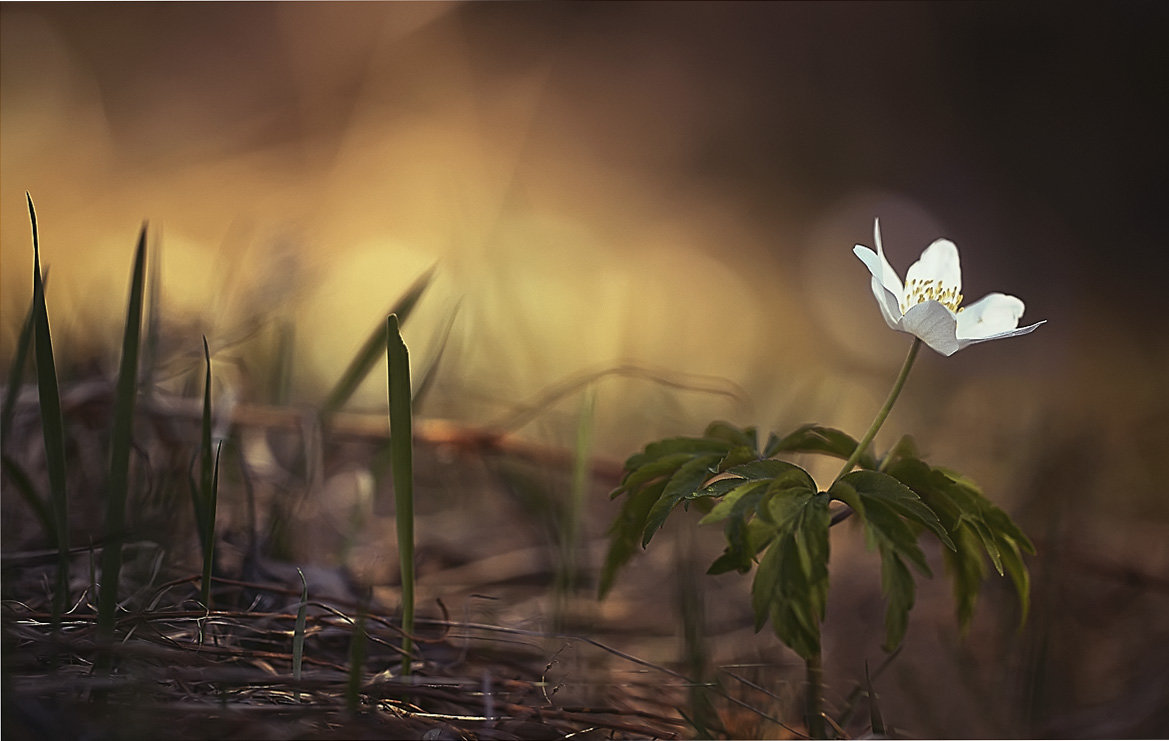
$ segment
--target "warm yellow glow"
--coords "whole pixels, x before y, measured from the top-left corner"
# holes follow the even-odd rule
[[[435,357],[442,329],[458,307],[432,409],[477,423],[495,420],[567,377],[628,363],[663,372],[720,376],[748,391],[750,402],[656,387],[645,379],[613,378],[599,382],[599,450],[620,451],[650,435],[699,428],[712,416],[771,425],[778,415],[852,405],[826,370],[836,357],[863,355],[869,339],[850,324],[836,343],[816,302],[848,287],[808,280],[782,201],[764,221],[746,214],[738,192],[693,170],[709,124],[724,113],[699,104],[689,74],[668,49],[645,48],[643,63],[621,68],[605,44],[564,45],[500,31],[469,42],[457,7],[443,4],[275,5],[201,8],[201,25],[182,13],[138,19],[116,8],[27,6],[3,8],[2,306],[0,352],[8,357],[30,288],[31,254],[23,191],[31,191],[40,213],[44,262],[51,267],[49,303],[63,352],[91,353],[113,368],[131,253],[141,219],[149,219],[162,277],[168,351],[178,365],[197,362],[201,334],[232,363],[231,380],[245,397],[258,394],[259,370],[246,367],[249,345],[273,323],[292,323],[296,340],[294,384],[298,399],[318,400],[396,297],[432,264],[438,277],[404,331],[419,364]],[[385,405],[385,385],[376,377],[361,389],[353,404],[373,408]],[[97,20],[120,17],[122,37],[92,36]],[[254,48],[242,49],[222,29],[242,23]],[[847,260],[850,235],[833,247]]]

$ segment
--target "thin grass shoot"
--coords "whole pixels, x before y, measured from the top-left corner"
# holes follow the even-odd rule
[[[33,326],[37,381],[50,490],[50,500],[58,557],[54,595],[52,606],[52,624],[57,627],[68,602],[69,582],[69,559],[67,476],[64,424],[40,260],[39,237],[35,208],[30,194],[26,193],[31,224],[34,250]]]
[[[143,288],[145,276],[145,254],[147,227],[143,225],[135,254],[114,407],[110,454],[110,470],[107,494],[106,537],[102,555],[102,571],[98,610],[99,636],[108,639],[112,637],[118,598],[119,577],[122,565],[122,545],[125,534],[125,516],[126,502],[129,495],[129,467],[132,443],[135,406],[138,390],[138,371],[143,309]]]
[[[401,336],[398,315],[390,314],[387,320],[386,337],[387,353],[391,465],[394,488],[398,547],[401,574],[402,618],[403,641],[402,676],[410,676],[413,647],[415,600],[413,468],[413,442],[410,371],[408,350]]]

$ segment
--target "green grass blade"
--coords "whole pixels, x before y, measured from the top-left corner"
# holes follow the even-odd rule
[[[582,519],[591,479],[591,458],[595,412],[595,391],[590,388],[583,394],[576,432],[570,500],[564,510],[560,528],[560,562],[554,588],[556,596],[554,622],[558,629],[562,629],[566,615],[562,614],[568,598],[577,589],[580,580],[577,559]]]
[[[297,568],[298,574],[302,582],[302,590],[295,624],[292,649],[292,663],[293,679],[297,681],[301,680],[306,624],[306,616],[308,597],[308,591],[307,582],[300,568]]]
[[[369,374],[386,349],[387,338],[383,327],[379,324],[367,338],[327,397],[320,414],[326,418],[343,406]],[[389,313],[395,315],[404,323],[425,291],[433,277],[435,269],[432,267],[424,273],[408,288],[406,293],[391,307]]]
[[[106,520],[106,541],[102,556],[102,578],[98,609],[99,634],[106,639],[112,637],[116,610],[119,579],[122,562],[122,544],[125,533],[125,509],[129,491],[129,468],[136,397],[143,309],[143,289],[145,277],[145,253],[147,226],[143,225],[136,250],[123,341],[121,361],[115,396]]]
[[[52,509],[45,499],[40,496],[28,475],[18,463],[7,455],[3,455],[0,459],[4,469],[18,491],[29,505],[47,535],[51,547],[56,548],[56,533]]]
[[[387,320],[386,338],[387,348],[390,440],[391,464],[394,487],[397,531],[402,586],[403,676],[410,675],[414,625],[414,533],[412,455],[412,429],[411,386],[408,350],[401,336],[398,316],[392,313]]]
[[[431,389],[443,356],[449,341],[451,332],[460,307],[457,305],[449,316],[441,334],[437,349],[425,370],[421,375],[412,399],[412,409],[416,414]]]
[[[200,450],[201,472],[198,496],[202,506],[196,508],[196,517],[200,519],[199,526],[203,560],[203,572],[201,596],[205,607],[211,609],[211,573],[214,556],[213,552],[215,523],[215,492],[218,455],[213,460],[211,441],[211,364],[207,340],[204,335],[203,340],[205,355],[205,377]]]
[[[15,415],[16,402],[23,383],[23,375],[27,364],[28,354],[32,344],[32,335],[34,320],[35,303],[30,303],[29,309],[27,313],[19,335],[15,353],[8,377],[9,381],[2,412],[0,412],[0,443],[8,440]]]
[[[58,626],[68,600],[69,545],[68,540],[68,506],[66,486],[66,466],[64,425],[39,254],[39,237],[35,209],[30,195],[25,192],[31,221],[34,251],[33,319],[34,353],[36,363],[37,381],[50,487],[50,497],[58,554],[58,561],[52,613],[53,624]]]
[[[350,664],[348,680],[346,690],[346,708],[351,713],[356,713],[360,706],[360,692],[362,684],[366,649],[365,617],[368,607],[368,591],[359,604],[350,644],[349,660]]]
[[[206,518],[204,511],[205,509],[200,487],[193,474],[188,472],[187,481],[191,497],[192,506],[199,544],[202,550],[205,537],[204,534],[204,525]],[[191,467],[195,466],[197,455],[192,457]]]
[[[873,736],[879,738],[889,738],[894,737],[888,731],[881,712],[879,699],[873,688],[872,682],[867,661],[865,667],[865,674],[866,690],[870,706],[870,729]]]
[[[145,314],[145,335],[142,342],[141,385],[148,394],[153,386],[155,369],[160,367],[162,362],[161,354],[161,304],[161,250],[157,246],[149,251],[149,275],[146,283],[147,287]],[[157,229],[155,243],[158,244]]]
[[[212,606],[211,588],[214,562],[215,531],[215,521],[217,506],[218,483],[222,445],[222,440],[216,445],[211,485],[207,499],[207,507],[206,514],[208,519],[205,530],[204,557],[202,580],[202,596],[206,607],[210,610]]]
[[[282,320],[277,324],[276,329],[277,334],[275,356],[269,383],[272,403],[278,406],[287,405],[291,395],[295,345],[295,326],[290,320]]]

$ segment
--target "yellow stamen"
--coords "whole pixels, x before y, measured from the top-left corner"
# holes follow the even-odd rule
[[[928,279],[924,280],[912,279],[906,285],[905,295],[900,305],[902,313],[922,302],[934,299],[954,312],[960,311],[959,307],[963,298],[957,287],[953,286],[944,288],[940,281],[935,279]]]

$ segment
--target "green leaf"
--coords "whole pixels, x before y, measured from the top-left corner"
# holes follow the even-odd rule
[[[983,515],[989,529],[997,535],[1000,542],[1009,541],[1022,550],[1034,555],[1036,551],[1034,546],[1030,540],[1005,512],[985,499]]]
[[[957,527],[963,510],[951,495],[952,483],[944,474],[916,458],[901,458],[893,461],[886,466],[885,472],[912,490],[937,516],[947,532],[951,532]]]
[[[816,495],[815,488],[802,485],[785,478],[776,478],[769,483],[766,500],[760,503],[759,512],[761,516],[781,530],[795,527],[803,515],[807,497]],[[825,503],[830,499],[824,496]]]
[[[1002,562],[1002,556],[996,538],[987,526],[981,513],[968,515],[964,512],[959,521],[968,522],[981,541],[983,547],[998,575],[1004,577],[1005,573]]]
[[[893,447],[889,451],[886,455],[886,460],[891,460],[901,458],[911,458],[915,459],[920,458],[919,450],[915,439],[910,435],[903,435]]]
[[[611,494],[611,499],[623,493],[633,493],[650,483],[660,478],[672,476],[682,465],[693,458],[692,453],[678,452],[661,457],[646,463],[635,470],[627,472],[618,488]]]
[[[912,576],[896,550],[881,546],[882,593],[886,600],[886,614],[885,618],[886,636],[883,650],[891,652],[899,646],[906,632],[909,613],[915,602],[915,584]]]
[[[987,520],[987,512],[994,506],[974,487],[956,482],[935,469],[934,472],[940,476],[939,489],[931,494],[936,498],[946,498],[956,512],[956,523],[966,523],[978,537],[996,572],[1001,576],[1005,575],[997,539]]]
[[[712,510],[715,503],[711,498],[700,497],[696,497],[687,501],[687,507],[693,506],[693,509],[703,515],[707,514]]]
[[[702,490],[699,495],[708,495],[722,493],[727,494],[699,524],[708,524],[726,520],[725,530],[728,546],[710,568],[707,573],[722,573],[733,569],[743,572],[749,571],[755,555],[776,535],[777,527],[769,503],[775,499],[792,500],[797,511],[802,497],[814,492],[815,484],[806,471],[783,461],[768,460],[747,463],[732,470],[747,478],[731,477],[720,479]]]
[[[741,560],[741,554],[737,552],[733,552],[729,545],[724,551],[712,564],[708,569],[706,573],[713,576],[718,575],[732,571],[738,571],[745,574],[750,568],[750,560],[745,566]]]
[[[627,498],[610,531],[610,547],[602,572],[599,592],[602,597],[609,591],[618,569],[632,557],[638,543],[647,544],[679,502],[693,500],[700,511],[709,513],[712,493],[702,492],[703,486],[721,467],[737,465],[745,461],[754,460],[755,433],[753,429],[741,430],[725,423],[715,423],[708,427],[704,437],[675,437],[648,443],[644,450],[629,457],[625,464],[625,473],[619,485],[611,494],[612,499],[624,494]]]
[[[1018,593],[1022,615],[1026,616],[1029,608],[1029,577],[1021,552],[1035,553],[1030,541],[1006,513],[988,500],[974,482],[954,472],[932,467],[917,459],[902,445],[900,450],[891,455],[886,471],[914,490],[937,515],[943,526],[949,531],[957,550],[944,553],[946,566],[952,580],[958,620],[963,627],[969,624],[981,584],[986,576],[984,553],[999,575],[1010,575]]]
[[[759,455],[753,447],[747,446],[738,446],[731,449],[722,459],[719,463],[716,470],[719,472],[723,472],[730,468],[759,459]]]
[[[866,537],[871,547],[876,547],[883,552],[887,550],[900,555],[913,563],[923,574],[931,575],[925,556],[917,542],[917,534],[888,499],[878,496],[873,496],[870,492],[856,486],[859,482],[863,486],[865,482],[847,476],[830,490],[831,494],[841,499],[853,495],[844,487],[853,488],[863,507],[856,513],[861,516],[865,527]]]
[[[815,489],[815,482],[807,472],[795,465],[780,460],[758,460],[737,466],[725,472],[726,477],[716,479],[695,493],[693,497],[718,497],[733,491],[745,481],[765,481],[777,491],[787,488],[806,488]],[[706,520],[713,523],[723,517]]]
[[[618,571],[634,554],[640,541],[650,509],[659,498],[664,490],[667,482],[663,480],[633,492],[625,499],[618,514],[609,530],[610,544],[601,572],[598,591],[599,598],[605,597],[611,589]]]
[[[661,527],[675,506],[680,502],[695,493],[712,475],[712,467],[718,462],[718,454],[702,456],[694,458],[682,465],[669,480],[661,497],[649,512],[642,542],[643,547],[649,543],[653,536]]]
[[[752,602],[756,630],[761,629],[769,617],[778,638],[807,660],[820,652],[820,627],[826,607],[828,583],[829,531],[828,497],[808,488],[801,491],[789,490],[790,496],[773,499],[772,504],[783,500],[782,512],[776,513],[777,533],[760,561],[752,588]]]
[[[747,481],[729,493],[699,524],[706,524],[726,520],[725,532],[728,544],[722,556],[711,567],[708,573],[720,573],[732,569],[744,572],[749,570],[755,556],[775,535],[777,531],[771,517],[755,518],[768,500],[784,489],[777,489],[775,480],[759,479]]]
[[[914,489],[939,516],[949,531],[953,531],[959,524],[966,523],[979,538],[996,571],[1002,576],[1003,572],[998,545],[985,520],[985,508],[991,505],[974,486],[960,483],[949,477],[940,469],[932,468],[920,461],[910,460],[889,467],[888,471]]]
[[[944,561],[952,581],[958,622],[961,628],[965,629],[971,621],[981,586],[986,576],[986,561],[980,540],[969,524],[962,524],[954,532],[954,539],[957,546],[957,550],[943,552]]]
[[[1030,601],[1030,583],[1029,572],[1023,560],[1018,546],[1013,541],[1007,540],[1003,542],[1006,547],[1000,549],[1004,568],[1014,584],[1020,605],[1020,626],[1025,622],[1029,613]]]
[[[867,541],[880,553],[882,569],[882,592],[886,602],[885,624],[886,634],[884,649],[891,652],[900,645],[908,626],[908,615],[915,601],[915,583],[905,561],[910,562],[922,573],[928,576],[931,572],[923,552],[918,544],[918,532],[910,523],[925,525],[941,535],[952,551],[957,548],[936,517],[911,490],[889,475],[871,471],[856,471],[844,477],[832,487],[829,494],[852,507],[864,523]]]
[[[779,436],[773,432],[769,434],[767,442],[761,454],[761,458],[770,458],[778,453],[782,440]]]
[[[734,446],[748,447],[752,450],[758,450],[757,428],[752,427],[740,429],[724,421],[717,421],[710,424],[704,432],[703,438],[724,441]]]
[[[815,482],[808,473],[801,468],[785,461],[769,459],[750,462],[726,470],[727,474],[747,479],[775,479],[781,477],[793,476],[800,479],[799,483],[815,490]]]
[[[899,514],[928,528],[952,551],[955,547],[947,531],[933,510],[911,489],[889,474],[873,471],[855,471],[840,479],[849,483],[865,499],[880,499]]]
[[[753,512],[760,500],[766,492],[770,482],[766,480],[759,480],[745,481],[741,479],[724,479],[714,483],[719,484],[730,483],[734,485],[723,499],[698,523],[702,525],[717,523],[734,515],[742,518],[748,510]]]
[[[852,509],[862,521],[865,516],[864,502],[854,487],[846,481],[841,480],[837,482],[830,488],[829,493],[832,498],[842,502]]]
[[[775,539],[767,549],[756,570],[752,586],[752,606],[754,617],[754,628],[757,633],[766,622],[770,615],[772,604],[776,599],[781,586],[782,576],[782,568],[786,549],[794,545],[794,540],[789,533],[784,533]]]
[[[802,558],[797,562],[789,557],[785,560],[784,569],[786,600],[772,604],[771,616],[777,635],[806,659],[820,653],[820,626],[825,614],[828,584],[828,522],[827,497],[815,496],[812,501],[813,514],[820,513],[823,517],[808,517],[803,524],[803,531],[797,530],[793,538],[796,545],[795,552]],[[798,591],[790,586],[800,584]]]
[[[858,442],[850,436],[839,430],[814,424],[808,424],[802,426],[780,440],[773,446],[769,443],[767,451],[769,456],[779,452],[791,452],[820,453],[847,460],[855,450]],[[857,462],[861,467],[871,469],[876,467],[875,458],[866,451]]]
[[[723,497],[746,483],[743,478],[726,476],[712,480],[701,489],[694,493],[692,497],[696,503],[706,499],[710,499]]]
[[[775,534],[777,528],[760,518],[753,517],[768,491],[768,481],[753,481],[745,484],[729,496],[725,509],[727,521],[724,529],[728,545],[719,563],[719,568],[728,567],[744,572],[749,570],[755,556]],[[721,513],[716,516],[713,509],[711,515],[703,519],[700,524],[725,519]]]
[[[708,569],[707,574],[716,575],[733,570],[745,573],[750,570],[756,554],[765,548],[776,535],[776,528],[760,519],[742,520],[737,518],[728,522],[726,527],[728,544],[723,553]]]
[[[733,446],[725,441],[690,437],[673,437],[648,444],[643,452],[635,454],[626,461],[625,466],[626,471],[635,471],[653,462],[668,456],[683,454],[690,456],[702,454],[709,454],[717,452],[725,455]]]

